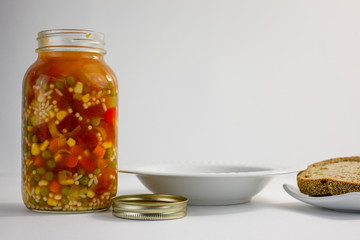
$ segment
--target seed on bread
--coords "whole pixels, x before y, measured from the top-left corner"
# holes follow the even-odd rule
[[[301,192],[308,195],[313,196],[318,196],[337,195],[352,192],[360,192],[360,157],[356,156],[357,157],[352,157],[336,158],[323,161],[309,165],[307,169],[302,171],[298,173],[297,178],[298,186]]]

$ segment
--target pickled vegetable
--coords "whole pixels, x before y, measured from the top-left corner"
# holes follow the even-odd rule
[[[110,70],[103,63],[94,60],[84,53],[62,52],[67,57],[67,62],[58,57],[54,59],[50,52],[41,56],[43,61],[32,66],[25,77],[24,87],[23,124],[23,198],[27,207],[31,209],[54,211],[77,211],[102,209],[110,207],[111,197],[115,195],[117,187],[116,165],[117,142],[116,138],[117,104],[117,92],[115,80]],[[51,63],[50,58],[57,63]],[[111,80],[111,85],[107,82]]]

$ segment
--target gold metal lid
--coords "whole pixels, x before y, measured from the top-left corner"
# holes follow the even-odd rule
[[[184,197],[180,196],[173,195],[155,194],[139,194],[137,195],[125,195],[114,197],[112,202],[113,214],[114,216],[122,218],[138,220],[168,220],[182,218],[186,216],[186,210],[188,199]]]

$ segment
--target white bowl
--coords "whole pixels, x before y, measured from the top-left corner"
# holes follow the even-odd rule
[[[235,164],[206,164],[200,163],[192,164],[188,163],[172,164],[138,164],[124,165],[119,167],[119,172],[131,173],[136,174],[138,178],[148,189],[154,193],[181,195],[188,198],[190,205],[225,205],[249,202],[253,196],[260,192],[274,175],[288,173],[291,172],[283,169],[254,166]]]

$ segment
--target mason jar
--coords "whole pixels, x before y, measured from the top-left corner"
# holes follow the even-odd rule
[[[73,29],[58,29],[42,31],[38,33],[37,59],[26,72],[23,82],[22,108],[22,192],[23,200],[27,208],[35,211],[48,212],[67,212],[71,213],[100,211],[106,209],[110,206],[112,197],[116,195],[117,186],[117,81],[113,72],[104,61],[104,35],[93,31]]]

